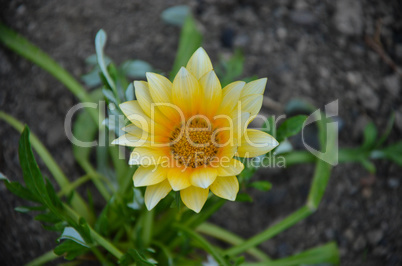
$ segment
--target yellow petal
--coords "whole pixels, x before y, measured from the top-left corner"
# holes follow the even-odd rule
[[[161,148],[141,147],[136,147],[130,156],[129,163],[131,165],[144,165],[146,166],[151,165],[155,165],[164,164],[168,165],[168,163],[171,159],[168,152],[166,148]]]
[[[263,99],[263,95],[253,94],[240,99],[242,100],[241,101],[242,112],[246,112],[250,113],[250,117],[252,117],[256,116],[259,112],[262,106]]]
[[[200,113],[205,115],[211,117],[215,114],[221,103],[222,97],[222,90],[220,82],[218,78],[212,69],[200,78],[199,82],[201,89],[201,98]]]
[[[155,104],[151,96],[150,91],[148,87],[148,83],[143,81],[134,81],[135,92],[137,100],[140,106],[146,115],[151,118],[151,120],[155,121],[166,126],[170,124],[169,123],[166,117],[160,112],[158,108]]]
[[[221,166],[218,169],[217,175],[220,176],[234,176],[239,174],[243,171],[244,167],[243,163],[237,160],[232,158],[229,162],[225,161],[222,160]]]
[[[213,69],[211,61],[209,57],[204,49],[200,47],[194,53],[191,57],[186,67],[190,72],[192,72],[194,76],[198,79],[199,79],[206,73],[212,70]]]
[[[192,185],[197,187],[204,188],[208,188],[215,180],[217,176],[217,169],[209,167],[200,167],[195,169],[191,175],[191,179],[190,181]]]
[[[166,196],[171,190],[171,188],[168,181],[166,180],[156,185],[148,186],[146,189],[144,198],[145,200],[145,204],[148,210],[149,210],[153,209],[162,198],[166,197]]]
[[[241,138],[246,130],[248,125],[250,121],[250,113],[246,112],[242,112],[239,116],[239,114],[237,114],[232,118],[233,124],[233,138],[236,144],[239,144],[241,140]]]
[[[190,186],[191,186],[190,181],[190,179],[191,171],[181,168],[171,168],[168,173],[167,177],[171,186],[174,191],[178,191],[186,188]]]
[[[264,132],[258,130],[252,129],[248,129],[245,133],[242,138],[241,146],[238,147],[238,156],[247,158],[259,156],[264,154],[270,151],[274,148],[279,144],[275,138],[268,134]]]
[[[147,72],[146,75],[148,82],[149,91],[154,103],[163,103],[170,102],[172,90],[172,83],[165,77],[161,75],[154,73]]]
[[[198,107],[200,103],[200,87],[198,81],[186,68],[182,67],[177,74],[173,82],[172,98],[173,104],[179,107],[186,117],[190,116],[197,113]]]
[[[159,166],[140,166],[135,172],[133,176],[134,186],[137,187],[148,186],[157,184],[165,180],[167,175],[167,169],[164,168]]]
[[[256,94],[262,95],[264,92],[266,86],[267,80],[267,78],[260,78],[262,79],[255,80],[250,82],[245,85],[241,93],[240,99],[241,98],[243,98],[249,95]]]
[[[196,212],[197,213],[199,213],[206,201],[208,196],[209,190],[208,188],[206,189],[201,188],[192,186],[189,187],[180,191],[181,198],[184,204],[190,209]]]
[[[221,114],[231,114],[235,107],[238,103],[242,90],[246,83],[242,81],[237,81],[232,83],[231,83],[224,87],[222,91],[222,100],[218,113]]]
[[[237,178],[234,176],[226,176],[224,177],[218,177],[215,181],[210,187],[211,191],[216,195],[222,198],[227,199],[233,201],[236,199],[237,194],[239,190],[239,184]]]

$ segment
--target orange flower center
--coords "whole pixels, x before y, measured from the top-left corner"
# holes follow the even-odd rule
[[[216,155],[218,151],[218,143],[219,139],[216,130],[212,129],[212,126],[207,124],[204,119],[193,119],[186,123],[177,127],[174,129],[170,138],[170,146],[171,152],[179,164],[180,165],[188,167],[196,168],[203,165],[207,165]]]

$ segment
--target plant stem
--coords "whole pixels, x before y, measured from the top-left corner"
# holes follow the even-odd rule
[[[102,178],[106,181],[110,181],[105,177],[104,177],[97,172],[88,161],[82,161],[80,162],[79,162],[81,166],[91,178],[91,179],[100,193],[106,201],[107,202],[108,202],[111,196],[104,184],[100,179]],[[110,186],[111,189],[114,189],[112,188],[114,187]]]
[[[231,232],[228,231],[213,224],[206,222],[204,222],[204,223],[197,227],[196,230],[197,231],[201,233],[221,240],[231,244],[235,246],[239,245],[245,241],[245,240]],[[269,261],[270,259],[265,253],[254,247],[253,247],[245,251],[257,259],[263,261]]]
[[[53,176],[60,188],[71,187],[71,184],[68,179],[53,158],[50,153],[46,148],[40,141],[35,134],[31,133],[30,136],[30,140],[33,147],[49,170]],[[75,210],[89,222],[93,222],[94,218],[93,214],[86,203],[83,199],[78,193],[74,193],[72,199],[71,204]],[[22,133],[24,126],[22,123],[13,117],[1,111],[0,112],[0,118],[6,122],[19,132]]]
[[[58,197],[61,197],[67,195],[77,188],[78,187],[91,180],[91,176],[89,175],[85,175],[81,177],[72,182],[69,186],[63,187],[57,194]]]
[[[46,263],[56,259],[60,257],[54,253],[53,250],[51,250],[38,257],[26,264],[26,266],[37,266],[46,264]]]
[[[148,247],[151,241],[153,228],[154,214],[154,210],[149,210],[151,211],[145,210],[145,213],[143,221],[142,232],[142,238],[144,245],[144,247]]]
[[[313,212],[306,206],[304,206],[299,209],[291,214],[280,222],[268,228],[264,231],[251,238],[240,244],[227,250],[224,254],[230,256],[234,256],[239,254],[251,248],[256,246],[265,241],[273,237],[288,228],[292,226],[298,222],[311,214]]]

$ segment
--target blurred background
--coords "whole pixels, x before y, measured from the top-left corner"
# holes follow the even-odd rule
[[[339,99],[340,147],[355,147],[361,143],[364,128],[371,120],[382,131],[394,111],[396,120],[388,142],[395,142],[401,138],[402,126],[401,72],[402,62],[402,1],[341,0],[337,1],[299,0],[278,0],[274,1],[252,0],[209,0],[187,1],[160,0],[146,1],[79,0],[57,1],[31,0],[0,0],[0,21],[18,32],[46,52],[78,79],[89,71],[84,59],[95,53],[94,40],[96,32],[103,27],[108,35],[106,52],[118,65],[127,59],[142,59],[167,75],[172,67],[179,40],[180,28],[166,23],[161,19],[161,13],[169,7],[181,4],[190,6],[204,38],[203,46],[215,64],[232,55],[237,48],[241,48],[245,59],[243,77],[255,75],[269,78],[265,95],[272,100],[263,106],[262,113],[268,115],[281,115],[292,99],[299,99],[319,107]],[[336,241],[340,249],[342,265],[402,265],[402,200],[401,167],[386,161],[376,161],[377,175],[372,175],[359,164],[343,164],[334,168],[326,193],[317,212],[297,225],[262,244],[261,248],[274,258],[279,258],[331,241]],[[67,112],[78,100],[52,76],[0,45],[0,109],[28,124],[31,129],[45,144],[67,175],[73,180],[83,174],[73,159],[71,146],[64,132],[64,119]],[[212,217],[212,221],[245,237],[250,237],[282,218],[304,204],[313,173],[313,165],[302,165],[285,169],[260,168],[254,179],[271,181],[274,187],[268,193],[249,188],[254,202],[228,203]],[[3,265],[21,265],[55,247],[57,235],[44,230],[32,215],[15,212],[14,208],[27,203],[13,195],[0,182],[0,260]],[[0,171],[12,180],[23,180],[17,155],[19,134],[0,120]],[[40,162],[40,167],[48,174]]]

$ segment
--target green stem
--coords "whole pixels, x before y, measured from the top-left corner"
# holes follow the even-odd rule
[[[33,147],[49,170],[58,184],[60,188],[68,187],[72,186],[68,179],[53,158],[50,153],[46,148],[40,141],[35,134],[31,133],[30,136],[30,140]],[[94,220],[94,217],[88,206],[81,196],[77,193],[74,193],[71,203],[74,209],[90,223]],[[24,126],[21,122],[17,120],[13,117],[1,111],[0,112],[0,118],[6,122],[19,132],[22,133]]]
[[[185,226],[184,225],[174,224],[173,227],[178,229],[179,230],[184,232],[189,235],[192,239],[198,241],[199,244],[209,253],[215,258],[220,265],[229,265],[221,254],[217,252],[216,248],[214,247],[206,240],[200,235],[196,233],[196,232]]]
[[[91,176],[89,175],[84,175],[73,182],[68,186],[62,188],[57,194],[60,197],[64,196],[69,194],[78,187],[91,180]]]
[[[196,228],[196,231],[209,236],[219,239],[228,243],[234,246],[235,246],[239,245],[245,241],[245,240],[235,234],[215,225],[207,222],[205,222]],[[253,247],[245,251],[257,259],[263,261],[269,261],[270,259],[265,253],[254,247]]]
[[[256,246],[265,241],[271,238],[290,227],[311,214],[313,212],[306,206],[304,206],[299,209],[291,214],[280,222],[268,228],[264,231],[249,239],[239,245],[226,250],[225,255],[234,256],[239,254],[251,248]]]
[[[60,257],[54,253],[53,250],[51,250],[42,255],[38,257],[26,264],[26,266],[37,266],[46,264],[46,263],[56,259]]]
[[[85,171],[91,178],[96,187],[105,200],[108,202],[111,196],[104,184],[101,180],[102,179],[106,181],[110,181],[105,177],[104,177],[96,171],[88,161],[84,160],[80,162],[79,162],[81,166]],[[113,188],[111,184],[110,185],[111,190]]]
[[[144,245],[144,247],[148,247],[151,241],[153,228],[154,214],[154,210],[150,210],[150,211],[145,210],[145,213],[143,221],[142,232],[142,238]]]
[[[118,259],[122,259],[121,258],[124,254],[111,243],[106,239],[95,231],[89,224],[88,226],[91,236],[96,242],[97,243],[108,251]],[[63,206],[70,218],[74,220],[77,224],[79,221],[80,216],[72,209],[67,205],[63,203]]]
[[[55,61],[44,52],[36,46],[31,43],[26,39],[4,25],[5,24],[0,23],[0,42],[2,43],[10,49],[36,64],[51,74],[63,84],[82,102],[94,102],[82,86],[63,68]],[[95,109],[89,108],[87,110],[90,114],[97,126],[99,126],[98,113]]]

